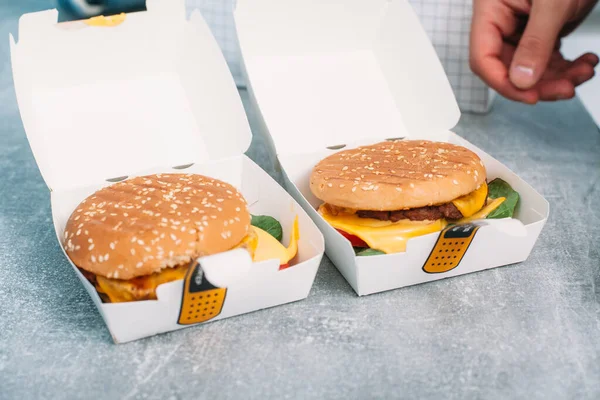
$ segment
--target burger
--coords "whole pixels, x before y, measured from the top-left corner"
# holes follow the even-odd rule
[[[449,224],[487,217],[501,206],[507,197],[494,194],[494,198],[490,198],[485,166],[477,154],[464,147],[444,142],[405,140],[383,142],[337,152],[319,162],[313,169],[310,179],[310,189],[315,196],[324,202],[318,209],[321,216],[341,234],[348,239],[355,248],[376,250],[380,253],[393,253],[405,251],[407,242],[410,238],[439,231]],[[511,205],[514,210],[515,203],[511,190]]]
[[[82,201],[68,219],[64,233],[65,253],[95,287],[105,302],[121,302],[156,299],[156,289],[159,285],[184,278],[189,267],[197,258],[244,247],[252,256],[254,261],[276,258],[286,267],[297,252],[298,228],[296,220],[288,248],[259,227],[251,225],[251,218],[245,198],[231,185],[219,180],[196,174],[158,174],[131,178],[103,188]]]

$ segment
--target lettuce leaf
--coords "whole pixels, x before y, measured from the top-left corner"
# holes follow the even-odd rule
[[[387,254],[379,250],[368,248],[359,248],[355,247],[354,249],[357,256],[367,256],[380,255]]]
[[[251,225],[261,229],[265,231],[279,241],[281,241],[283,236],[282,226],[279,221],[272,217],[263,215],[257,215],[259,216],[252,215],[251,221]]]
[[[515,210],[519,201],[519,194],[506,182],[501,179],[497,178],[488,184],[488,197],[495,199],[503,196],[505,200],[500,206],[490,213],[487,217],[489,219],[512,218]]]

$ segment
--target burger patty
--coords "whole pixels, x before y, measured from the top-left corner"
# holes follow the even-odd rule
[[[389,211],[381,211],[361,210],[357,211],[357,215],[362,218],[371,218],[380,220],[396,222],[404,219],[408,219],[412,221],[435,220],[442,218],[451,219],[461,219],[463,216],[453,203],[446,203],[438,206],[429,206],[405,210]]]

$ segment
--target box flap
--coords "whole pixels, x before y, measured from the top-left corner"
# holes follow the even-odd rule
[[[448,80],[433,47],[413,10],[406,0],[239,0],[235,14],[236,25],[249,84],[279,153],[302,152],[359,141],[366,138],[377,139],[404,137],[417,133],[422,137],[451,129],[458,121],[460,112]]]
[[[127,14],[125,20],[112,26],[91,26],[85,21],[57,24],[57,12],[53,10],[23,15],[20,20],[18,45],[11,37],[11,54],[16,93],[25,129],[40,170],[48,186],[53,190],[79,186],[91,182],[127,175],[131,172],[158,165],[180,165],[239,155],[246,151],[251,141],[251,133],[241,100],[224,58],[208,27],[197,11],[186,21],[184,0],[149,0],[146,12]]]

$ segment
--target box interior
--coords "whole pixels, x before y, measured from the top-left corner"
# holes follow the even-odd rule
[[[285,0],[274,2],[266,0],[240,0],[235,13],[237,30],[245,66],[255,96],[279,154],[302,153],[367,139],[435,135],[452,128],[459,119],[460,113],[450,85],[434,50],[410,5],[402,0],[347,1]],[[281,99],[285,99],[285,107],[281,106]]]
[[[11,52],[19,105],[30,143],[43,177],[51,189],[78,187],[92,181],[130,175],[133,171],[158,165],[178,165],[239,155],[246,151],[251,141],[251,133],[241,101],[224,59],[208,27],[196,11],[186,22],[184,1],[155,0],[148,3],[148,11],[128,14],[122,24],[112,27],[91,27],[80,21],[57,25],[55,10],[23,15],[20,21],[18,45],[12,40]]]

